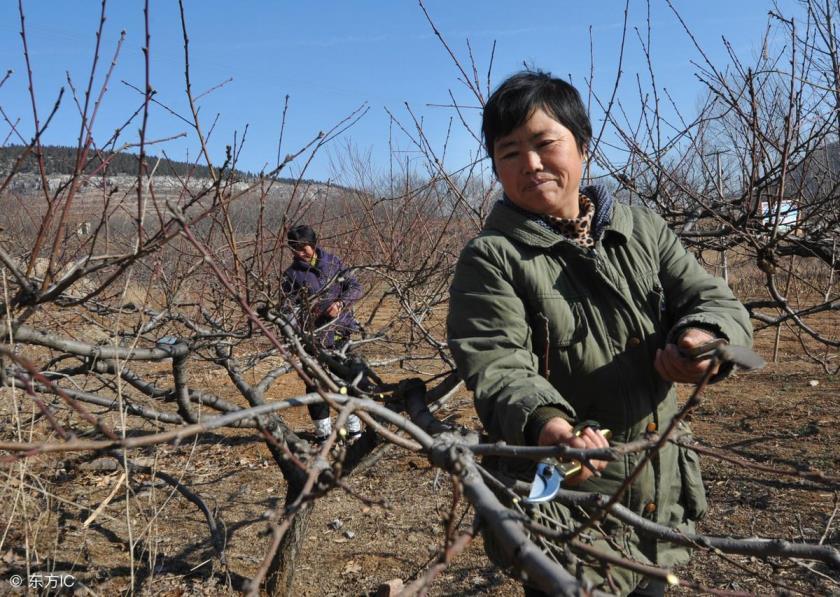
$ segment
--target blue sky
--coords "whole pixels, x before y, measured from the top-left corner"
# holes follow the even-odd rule
[[[249,126],[239,166],[252,172],[274,164],[285,95],[291,96],[282,153],[293,152],[364,104],[369,109],[362,119],[323,151],[310,165],[305,176],[323,180],[339,175],[335,165],[349,143],[371,157],[375,171],[387,170],[389,120],[386,109],[408,125],[411,121],[405,103],[422,119],[432,143],[442,147],[452,110],[429,105],[450,103],[449,90],[465,105],[478,105],[457,79],[457,70],[414,0],[367,0],[255,1],[185,0],[193,89],[196,95],[227,80],[232,80],[199,101],[203,125],[208,129],[215,122],[209,145],[214,162],[222,162],[225,148]],[[482,78],[486,77],[491,47],[496,42],[491,82],[493,86],[527,62],[583,85],[590,72],[590,25],[594,44],[594,89],[605,98],[613,89],[625,4],[617,0],[583,2],[536,1],[529,4],[488,0],[426,0],[425,6],[457,55],[465,57],[468,38]],[[96,0],[29,0],[23,2],[39,117],[46,118],[69,72],[79,95],[87,85],[100,8]],[[107,18],[96,81],[101,84],[122,29],[127,34],[95,127],[95,138],[104,139],[140,105],[142,97],[121,81],[143,88],[144,68],[141,49],[144,38],[143,1],[113,0],[107,6]],[[733,44],[736,52],[749,59],[759,51],[771,2],[760,0],[675,0],[674,4],[713,60],[726,63],[723,35]],[[652,56],[658,85],[666,88],[689,115],[703,94],[690,61],[701,59],[664,0],[650,0],[653,40]],[[151,81],[160,101],[182,116],[190,115],[183,86],[184,56],[177,1],[151,0]],[[27,142],[34,132],[23,57],[17,1],[0,2],[0,69],[15,71],[0,91],[0,106],[12,121],[20,118],[19,130]],[[629,106],[636,102],[635,74],[647,75],[634,26],[645,34],[646,3],[631,0],[620,98]],[[156,146],[175,159],[195,158],[199,145],[187,124],[160,107],[152,108],[147,139],[166,138],[186,131],[187,137]],[[75,145],[79,132],[79,115],[68,90],[58,114],[45,135],[45,143]],[[462,129],[454,127],[446,165],[457,169],[476,145]],[[125,131],[123,142],[137,142],[139,119]],[[470,125],[478,129],[479,110],[464,110]],[[0,140],[8,138],[9,125],[0,119]],[[779,1],[782,11],[795,11],[795,2]],[[397,147],[411,149],[404,140],[394,139]],[[298,174],[301,164],[292,166],[287,174]]]

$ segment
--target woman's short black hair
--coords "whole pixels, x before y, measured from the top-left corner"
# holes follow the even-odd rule
[[[492,161],[494,154],[494,144],[498,138],[509,134],[527,120],[535,109],[541,108],[573,133],[580,154],[585,153],[592,136],[591,123],[580,95],[576,88],[565,81],[552,77],[550,73],[528,70],[514,74],[499,85],[484,106],[482,128],[486,150]]]
[[[312,246],[313,248],[317,246],[317,236],[314,230],[309,225],[302,224],[292,227],[287,234],[287,239],[291,247],[296,249],[306,245]]]

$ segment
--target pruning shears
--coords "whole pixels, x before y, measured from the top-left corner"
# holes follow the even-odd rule
[[[558,493],[566,479],[572,478],[581,473],[583,466],[581,462],[576,460],[562,463],[553,458],[549,458],[540,462],[537,466],[537,470],[531,485],[530,493],[523,501],[533,504],[551,501]],[[597,423],[587,421],[575,426],[575,435],[579,436],[585,427],[597,428]],[[596,429],[607,439],[611,438],[611,431],[607,429]]]

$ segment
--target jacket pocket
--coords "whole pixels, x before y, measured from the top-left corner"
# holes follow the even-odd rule
[[[562,297],[552,296],[541,298],[545,309],[536,319],[536,325],[544,325],[544,334],[549,345],[558,348],[567,348],[582,341],[588,334],[588,326],[583,305],[578,299],[570,301]]]
[[[708,507],[705,490],[702,479],[698,454],[694,451],[679,445],[678,460],[682,483],[682,488],[680,500],[685,510],[686,518],[696,521],[701,520],[706,514]]]

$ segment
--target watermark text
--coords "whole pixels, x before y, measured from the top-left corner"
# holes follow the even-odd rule
[[[53,573],[34,573],[25,579],[19,575],[12,575],[8,580],[9,584],[14,587],[26,587],[34,589],[52,589],[71,588],[75,586],[76,580],[74,575]]]

